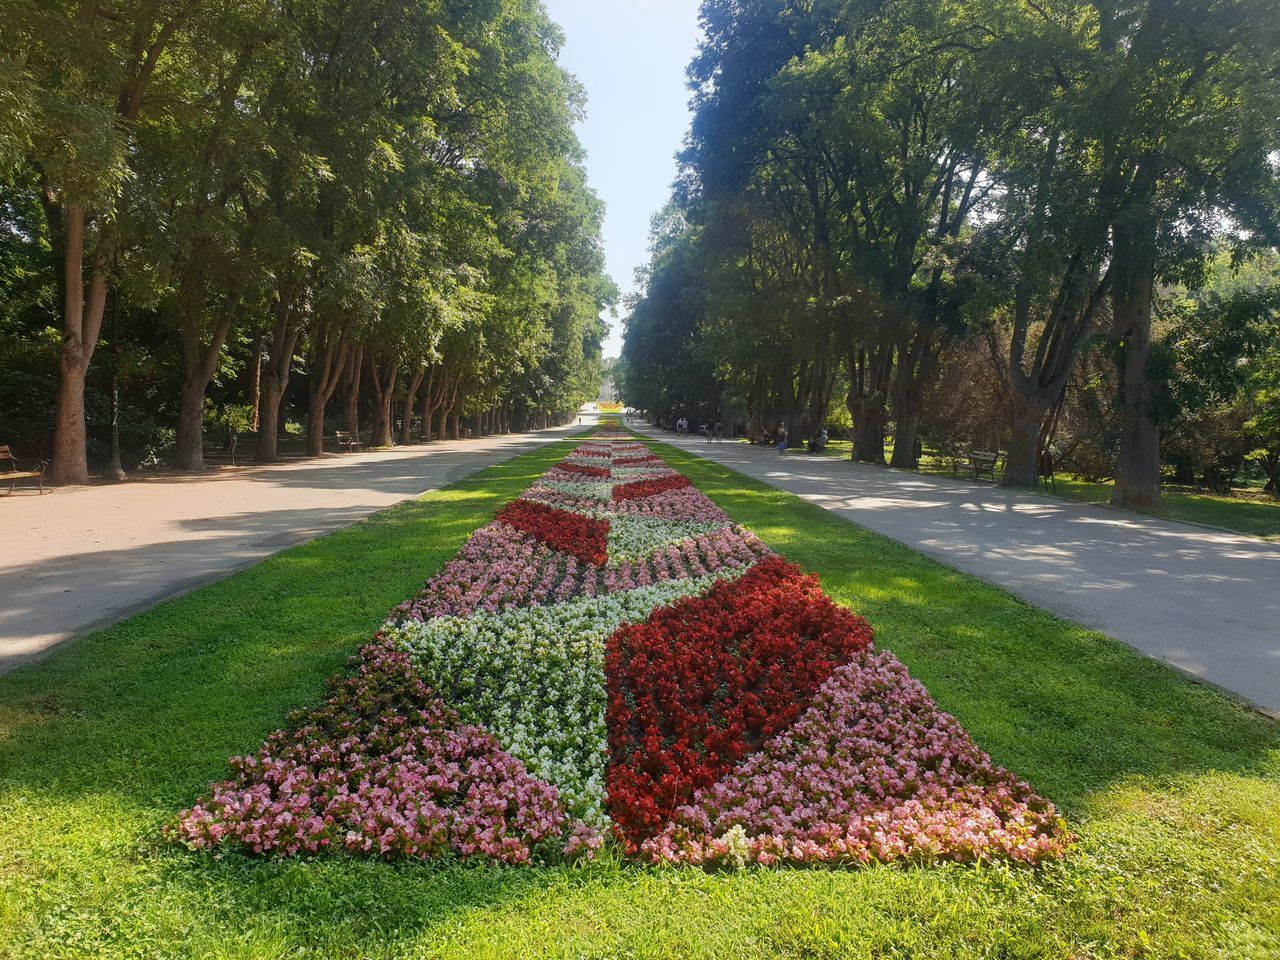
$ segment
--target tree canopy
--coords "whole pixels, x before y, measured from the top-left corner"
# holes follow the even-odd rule
[[[185,469],[203,466],[204,429],[212,411],[249,406],[258,460],[273,460],[289,418],[305,420],[309,448],[321,452],[330,400],[341,391],[346,429],[359,433],[362,413],[371,418],[373,443],[389,444],[398,418],[403,439],[459,434],[467,417],[476,429],[507,429],[561,418],[597,392],[604,327],[599,317],[617,294],[604,272],[600,236],[603,207],[587,184],[574,125],[584,109],[584,92],[556,61],[563,36],[537,0],[419,0],[352,4],[323,0],[136,0],[107,4],[26,1],[6,5],[0,16],[7,47],[0,68],[0,214],[6,228],[0,250],[0,334],[19,379],[38,388],[0,394],[14,438],[52,450],[54,480],[83,483],[91,456],[101,457],[106,374],[119,373],[133,421],[126,433],[133,460],[155,453]],[[95,363],[95,349],[105,334],[113,357]]]
[[[1236,267],[1280,243],[1280,181],[1277,177],[1280,14],[1267,0],[1168,0],[933,3],[928,0],[706,0],[701,7],[704,39],[689,69],[694,114],[671,209],[660,220],[643,294],[632,307],[623,359],[628,400],[665,418],[703,408],[744,419],[752,436],[784,426],[793,443],[822,429],[835,398],[847,408],[855,459],[883,463],[891,435],[893,466],[915,466],[924,432],[934,428],[930,402],[964,403],[966,398],[936,396],[951,367],[978,356],[984,381],[995,384],[999,409],[980,436],[928,438],[1007,450],[1006,483],[1034,484],[1082,364],[1101,355],[1114,367],[1116,502],[1143,507],[1159,496],[1161,427],[1170,428],[1164,395],[1165,305],[1204,286],[1212,263],[1225,252]]]

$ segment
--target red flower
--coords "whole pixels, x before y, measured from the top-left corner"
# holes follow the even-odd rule
[[[606,778],[610,817],[631,849],[664,827],[677,807],[691,800],[696,790],[710,786],[775,735],[791,727],[832,672],[869,644],[873,634],[867,622],[835,604],[821,592],[817,580],[778,556],[764,560],[736,582],[725,582],[703,597],[684,600],[658,611],[644,624],[624,625],[606,643],[607,723],[611,759]]]
[[[517,498],[497,515],[497,520],[535,537],[554,549],[571,555],[587,563],[603,565],[607,562],[607,540],[609,525],[607,520],[587,517],[538,502]]]
[[[664,462],[658,457],[651,454],[644,454],[627,457],[621,457],[615,458],[613,462],[617,466],[633,466]]]
[[[604,467],[576,464],[566,460],[558,464],[558,469],[567,472],[594,478],[607,479],[610,477],[610,470]]]
[[[691,486],[692,482],[686,477],[676,474],[651,479],[640,480],[627,483],[614,485],[612,497],[616,501],[621,501],[639,499],[667,491]]]

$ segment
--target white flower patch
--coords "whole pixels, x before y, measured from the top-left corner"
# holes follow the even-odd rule
[[[649,466],[615,466],[611,468],[611,475],[616,480],[624,480],[645,479],[662,476],[674,475],[678,472],[666,466],[656,464]]]
[[[384,626],[386,634],[407,650],[426,681],[467,719],[485,726],[538,777],[558,787],[570,812],[599,826],[607,822],[603,803],[605,770],[608,757],[605,712],[604,646],[607,639],[622,623],[643,621],[657,607],[707,591],[718,580],[738,578],[745,570],[726,570],[720,573],[558,604],[462,618],[449,616]]]
[[[612,499],[613,482],[607,481],[567,481],[540,479],[530,490],[543,489],[552,490],[582,498],[607,502]]]
[[[592,518],[612,518],[611,503],[594,499],[587,500],[583,498],[571,499],[550,488],[531,488],[521,495],[521,499],[542,503],[569,512]]]
[[[678,520],[646,516],[616,515],[611,517],[608,538],[608,561],[611,565],[646,557],[665,546],[720,529],[727,526],[728,522],[705,522]]]

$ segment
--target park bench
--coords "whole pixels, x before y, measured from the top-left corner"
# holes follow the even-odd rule
[[[339,431],[335,433],[335,439],[340,450],[344,450],[349,453],[362,449],[362,445],[358,438],[347,432]]]
[[[0,467],[0,483],[7,479],[10,483],[8,494],[12,493],[18,480],[32,478],[37,480],[39,487],[39,493],[43,494],[43,477],[48,461],[40,460],[31,460],[21,461],[13,455],[10,447],[6,445],[0,445],[0,464],[7,464],[7,468]],[[32,463],[33,469],[22,469],[20,463]]]
[[[979,451],[969,451],[967,468],[970,474],[975,481],[979,479],[984,475],[989,476],[994,483],[995,477],[995,470],[999,457],[999,452]]]

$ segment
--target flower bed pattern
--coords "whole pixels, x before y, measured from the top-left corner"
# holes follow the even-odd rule
[[[660,864],[857,863],[905,858],[966,860],[993,855],[1032,863],[1060,853],[1070,838],[1051,805],[989,759],[890,654],[873,648],[869,624],[828,600],[814,579],[780,559],[632,436],[606,428],[579,446],[477,532],[445,567],[399,607],[320,707],[296,714],[254,756],[232,760],[233,775],[170,825],[169,834],[195,848],[229,845],[260,854],[315,854],[332,848],[388,858],[473,857],[514,864],[592,855],[611,834],[626,852]]]
[[[533,501],[517,499],[499,513],[496,520],[536,538],[552,549],[568,554],[586,563],[601,565],[608,561],[608,521],[591,518]]]
[[[610,638],[606,653],[608,692],[607,723],[612,760],[607,777],[610,814],[631,848],[665,826],[671,810],[691,800],[697,790],[710,786],[799,718],[814,693],[840,665],[871,643],[870,625],[829,601],[814,579],[776,556],[760,563],[736,583],[718,585],[704,597],[677,603],[655,612],[648,622],[622,627]]]

